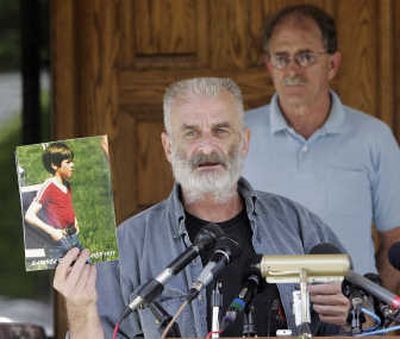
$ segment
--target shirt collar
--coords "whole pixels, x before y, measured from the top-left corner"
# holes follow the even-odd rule
[[[183,205],[181,199],[181,189],[179,184],[175,183],[169,197],[166,201],[169,219],[172,233],[174,238],[176,238],[187,232],[185,225],[185,213]]]
[[[271,120],[270,124],[271,128],[271,132],[274,133],[287,129],[291,128],[290,127],[284,117],[279,106],[278,98],[278,94],[276,93],[272,96],[271,103]]]
[[[339,98],[335,92],[331,90],[330,92],[331,100],[331,108],[328,119],[325,123],[321,128],[322,131],[326,133],[333,133],[331,134],[340,133],[343,131],[343,126],[345,119],[345,113],[344,108]],[[274,133],[284,130],[288,130],[291,128],[285,119],[279,106],[278,99],[278,95],[276,92],[271,99],[271,132]]]
[[[327,133],[337,134],[343,132],[343,127],[345,120],[345,111],[340,99],[334,91],[330,91],[331,103],[331,108],[329,116],[327,120],[321,129],[322,129]]]

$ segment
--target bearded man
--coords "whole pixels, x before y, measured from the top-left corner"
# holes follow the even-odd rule
[[[165,129],[161,138],[166,157],[171,164],[176,183],[169,197],[163,201],[124,222],[118,229],[118,238],[120,258],[118,262],[98,264],[97,267],[85,263],[89,255],[87,251],[70,250],[56,270],[54,285],[66,298],[71,337],[109,337],[125,305],[129,303],[134,290],[156,276],[174,259],[192,245],[195,237],[204,226],[211,222],[219,225],[226,235],[238,243],[241,249],[241,256],[220,272],[218,279],[223,281],[224,311],[239,291],[245,272],[256,253],[265,254],[305,254],[320,242],[331,242],[340,246],[336,236],[314,215],[298,204],[279,196],[253,190],[246,180],[240,177],[243,162],[248,150],[250,135],[243,122],[243,105],[240,89],[232,80],[217,78],[195,78],[174,83],[166,91],[164,98],[164,119]],[[292,307],[293,284],[277,285],[265,285],[263,289],[255,298],[254,303],[258,335],[275,335],[275,329],[286,328],[295,329]],[[311,298],[315,315],[312,325],[314,331],[320,335],[337,332],[339,326],[345,323],[350,303],[343,295],[339,284],[323,284],[311,287]],[[209,258],[210,253],[205,252],[166,284],[162,293],[156,300],[169,314],[174,315]],[[189,304],[177,320],[182,336],[187,337],[203,337],[209,332],[211,315],[210,288],[201,291],[199,297]],[[120,326],[119,337],[144,336],[148,338],[160,337],[159,329],[149,308],[135,310]],[[242,319],[222,334],[229,336],[241,336]]]

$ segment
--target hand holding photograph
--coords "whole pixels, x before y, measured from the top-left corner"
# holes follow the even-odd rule
[[[53,269],[61,258],[69,249],[76,247],[81,250],[85,248],[89,249],[91,253],[90,262],[107,261],[117,259],[118,253],[115,235],[116,226],[111,181],[107,136],[99,136],[73,139],[16,147],[16,164],[19,187],[24,235],[25,253],[25,266],[27,271]]]

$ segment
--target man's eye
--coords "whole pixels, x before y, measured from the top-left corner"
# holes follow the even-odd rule
[[[314,62],[314,56],[313,54],[308,52],[303,52],[305,53],[300,53],[298,56],[298,60],[300,64],[309,64],[313,62]]]
[[[184,133],[184,137],[189,138],[193,138],[198,134],[193,130],[189,130]]]
[[[223,136],[229,134],[229,130],[224,128],[217,128],[214,133],[219,136]]]
[[[276,55],[275,58],[275,60],[278,64],[285,65],[288,63],[288,57],[280,55]]]

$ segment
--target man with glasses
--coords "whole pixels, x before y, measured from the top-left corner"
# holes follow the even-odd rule
[[[246,162],[244,174],[256,188],[285,196],[301,203],[318,215],[333,228],[353,258],[355,270],[361,273],[376,272],[376,266],[385,286],[395,291],[399,288],[399,273],[392,268],[388,262],[387,253],[391,245],[400,239],[400,151],[390,129],[382,122],[372,117],[343,105],[337,94],[330,89],[330,82],[339,70],[341,55],[337,48],[336,30],[333,18],[317,7],[306,5],[298,5],[284,8],[267,23],[264,38],[265,64],[272,78],[276,92],[270,104],[247,112],[246,121],[252,132],[250,151]],[[380,235],[380,242],[376,259],[371,229],[374,222]]]

